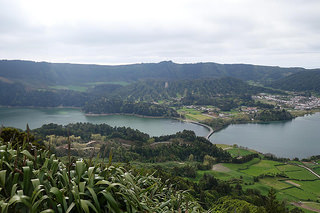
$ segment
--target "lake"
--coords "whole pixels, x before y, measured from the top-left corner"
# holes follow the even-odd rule
[[[214,143],[233,144],[237,144],[240,146],[248,147],[264,153],[272,153],[279,157],[287,157],[291,158],[296,157],[303,158],[320,154],[320,113],[297,118],[291,121],[283,122],[273,122],[266,124],[243,124],[231,125],[224,129],[214,134],[210,137],[210,141]],[[153,136],[172,134],[185,129],[192,130],[199,136],[206,136],[209,132],[205,127],[172,119],[160,118],[145,118],[127,115],[89,116],[87,116],[78,109],[62,108],[42,109],[38,108],[0,108],[0,125],[16,127],[25,130],[27,122],[31,129],[40,127],[44,124],[52,123],[63,124],[82,122],[88,122],[96,124],[106,123],[112,126],[124,126],[139,130]]]
[[[174,134],[185,129],[194,131],[199,136],[205,136],[210,132],[206,128],[195,124],[183,122],[177,120],[164,118],[149,118],[126,115],[89,116],[87,116],[78,109],[62,108],[49,108],[51,109],[43,108],[10,108],[0,107],[0,125],[15,127],[25,130],[27,122],[31,130],[32,129],[40,127],[44,124],[53,123],[66,125],[65,124],[80,122],[88,122],[96,124],[106,123],[111,126],[117,126],[119,127],[124,126],[139,130],[153,136],[159,136],[163,135]]]
[[[291,121],[283,122],[273,122],[265,124],[243,124],[231,125],[224,129],[214,134],[210,137],[210,141],[214,143],[231,144],[237,144],[240,146],[248,147],[255,150],[265,153],[272,153],[279,157],[286,157],[291,158],[295,157],[304,158],[314,155],[320,155],[320,112],[312,115],[307,115],[303,117],[299,117]]]

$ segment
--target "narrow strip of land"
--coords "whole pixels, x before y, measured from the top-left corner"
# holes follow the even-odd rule
[[[205,138],[209,140],[210,136],[214,133],[214,130],[209,126],[205,124],[189,120],[186,120],[187,122],[202,126],[208,129],[209,131],[209,133]]]

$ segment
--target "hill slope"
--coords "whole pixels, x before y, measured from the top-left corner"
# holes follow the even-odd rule
[[[81,84],[91,82],[102,82],[123,81],[130,82],[145,79],[180,80],[187,79],[219,78],[228,76],[238,78],[246,81],[249,80],[258,81],[263,83],[282,78],[296,72],[305,70],[302,68],[284,68],[268,66],[263,66],[240,64],[227,64],[207,63],[185,64],[177,64],[170,61],[157,63],[137,64],[112,66],[102,65],[65,64],[61,63],[34,62],[30,61],[10,60],[2,60],[0,63],[0,80],[5,81],[16,81],[24,83],[30,86],[63,85],[74,84]]]
[[[275,81],[274,83],[270,84],[271,87],[280,89],[285,90],[295,91],[302,92],[306,91],[320,93],[320,70],[314,70],[312,71],[305,71],[296,73],[279,80]]]

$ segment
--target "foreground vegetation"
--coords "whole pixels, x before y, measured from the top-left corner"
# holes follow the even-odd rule
[[[272,189],[265,195],[254,189],[243,189],[240,184],[235,184],[224,180],[220,180],[214,175],[204,172],[216,163],[217,157],[225,152],[221,151],[215,152],[209,151],[215,147],[201,146],[199,150],[189,155],[189,157],[168,171],[163,165],[167,160],[156,164],[148,163],[139,160],[132,164],[121,162],[117,164],[113,163],[119,153],[113,148],[109,151],[106,163],[103,159],[89,157],[84,160],[71,157],[71,141],[69,136],[67,146],[68,153],[66,157],[58,158],[45,148],[46,143],[37,140],[32,136],[27,128],[27,132],[21,132],[14,129],[6,128],[1,130],[0,155],[1,159],[0,182],[1,186],[0,193],[1,198],[0,207],[2,212],[121,212],[212,212],[290,212],[286,207],[286,203],[278,201],[274,190]],[[187,132],[178,134],[172,138],[188,141],[192,140],[196,143],[197,137],[193,139],[191,134]],[[194,181],[190,178],[194,169],[204,171],[203,175],[198,180]],[[170,153],[170,157],[178,156],[182,153],[178,151]],[[231,156],[225,154],[224,161],[233,160]],[[207,149],[212,156],[204,155],[200,153]],[[168,144],[162,144],[158,142],[160,147],[167,149]],[[127,153],[132,152],[133,147],[126,147]],[[181,145],[180,150],[188,147]],[[161,153],[153,153],[158,157]],[[299,212],[297,208],[291,212]],[[112,143],[105,142],[109,147]],[[154,138],[154,140],[161,140],[161,138]],[[142,146],[151,146],[146,144]],[[249,160],[247,164],[251,164]]]
[[[164,181],[151,175],[143,175],[126,168],[111,165],[111,156],[108,164],[98,163],[90,161],[76,160],[71,160],[69,156],[68,163],[64,164],[48,151],[39,149],[27,141],[29,140],[14,142],[0,142],[0,151],[1,155],[0,172],[0,204],[1,212],[161,212],[165,211],[178,212],[185,211],[200,212],[201,206],[189,197],[186,191],[175,190],[173,186]]]

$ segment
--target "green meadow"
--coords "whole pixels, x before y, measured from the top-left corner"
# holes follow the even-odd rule
[[[268,191],[273,187],[277,192],[277,198],[288,201],[288,205],[292,202],[306,202],[315,209],[320,209],[320,179],[307,170],[299,166],[275,161],[254,158],[253,160],[242,164],[224,163],[213,165],[213,169],[206,171],[197,171],[197,177],[193,180],[195,181],[199,180],[204,174],[211,174],[218,179],[232,183],[240,183],[243,189],[256,189],[260,190],[262,194],[267,195]],[[232,146],[220,145],[218,146],[235,154],[240,153],[237,149],[233,150]],[[320,172],[320,168],[315,166],[313,171]],[[240,154],[246,155],[245,150]],[[313,212],[304,209],[305,212]]]

